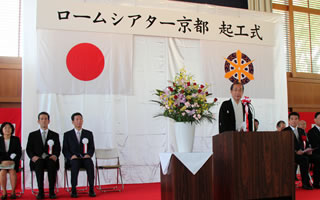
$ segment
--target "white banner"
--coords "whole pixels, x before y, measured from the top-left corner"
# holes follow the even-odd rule
[[[37,13],[37,28],[84,31],[120,33],[130,34],[159,36],[185,38],[196,39],[226,41],[240,43],[246,43],[264,45],[274,45],[274,25],[273,23],[252,18],[246,18],[208,14],[197,12],[191,12],[187,11],[181,12],[173,10],[165,9],[146,8],[134,6],[117,6],[108,4],[98,3],[83,2],[72,0],[64,1],[66,0],[38,0]]]
[[[245,91],[245,95],[254,98],[274,98],[274,67],[280,65],[274,55],[274,48],[269,46],[263,46],[248,44],[243,44],[209,41],[204,41],[200,40],[200,50],[202,62],[205,71],[204,78],[207,83],[211,85],[210,90],[216,95],[220,97],[230,97],[230,86],[235,81],[240,82],[244,85]]]

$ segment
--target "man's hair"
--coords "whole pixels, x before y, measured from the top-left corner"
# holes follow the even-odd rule
[[[11,130],[11,135],[14,135],[14,131],[15,129],[12,123],[8,122],[4,122],[4,124],[3,122],[0,128],[0,131],[1,135],[5,135],[4,134],[2,130],[6,125],[9,125],[11,127],[12,131]]]
[[[244,85],[241,83],[237,81],[233,83],[230,88],[230,91],[232,91],[234,87],[234,85],[241,85],[242,87],[242,91],[244,91]]]
[[[316,112],[315,114],[315,118],[317,118],[320,114],[320,112]]]
[[[256,119],[254,119],[254,122],[257,122],[259,125],[259,121]]]
[[[288,116],[289,120],[291,116],[297,116],[299,120],[300,118],[300,117],[299,113],[295,112],[291,112]]]
[[[282,122],[284,124],[286,123],[282,120],[281,120],[277,122],[276,126],[279,128]]]
[[[50,119],[50,117],[48,113],[43,111],[44,112],[40,112],[38,115],[38,120],[40,120],[40,116],[42,115],[46,115],[48,118],[49,121]]]
[[[75,116],[81,116],[81,118],[83,118],[82,114],[78,112],[74,113],[73,113],[71,117],[72,121],[74,121]]]

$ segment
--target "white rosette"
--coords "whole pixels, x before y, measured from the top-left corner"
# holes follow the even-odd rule
[[[89,142],[90,141],[86,138],[84,138],[83,137],[82,142],[84,146],[83,145],[84,153],[85,154],[87,154],[87,146]]]
[[[14,154],[13,152],[10,156],[11,159],[13,160],[16,156],[15,152]]]
[[[47,141],[48,147],[48,154],[51,155],[52,154],[53,144],[54,146],[54,141],[51,139]]]

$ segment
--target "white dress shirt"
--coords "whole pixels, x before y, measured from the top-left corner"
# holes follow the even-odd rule
[[[299,133],[298,132],[297,127],[295,128],[291,126],[290,126],[296,137],[299,142]]]
[[[244,119],[243,121],[243,107],[241,101],[238,102],[240,103],[236,103],[234,99],[232,98],[231,98],[234,111],[235,115],[235,118],[236,130],[239,131],[241,130]]]
[[[76,136],[78,140],[78,143],[80,143],[81,133],[82,133],[82,129],[79,130],[79,132],[76,128],[75,130],[74,128]]]
[[[8,152],[9,151],[10,139],[4,139],[5,145],[5,151]]]
[[[320,133],[320,127],[319,126],[315,124],[316,128],[318,128],[318,129]]]

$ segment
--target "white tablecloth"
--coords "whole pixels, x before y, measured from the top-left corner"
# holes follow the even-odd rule
[[[162,170],[163,174],[167,174],[168,168],[170,163],[171,155],[172,157],[173,153],[194,176],[199,170],[203,166],[213,153],[211,152],[199,152],[185,153],[181,153],[176,152],[172,153],[161,153],[159,154],[160,158],[160,162],[162,167]]]

